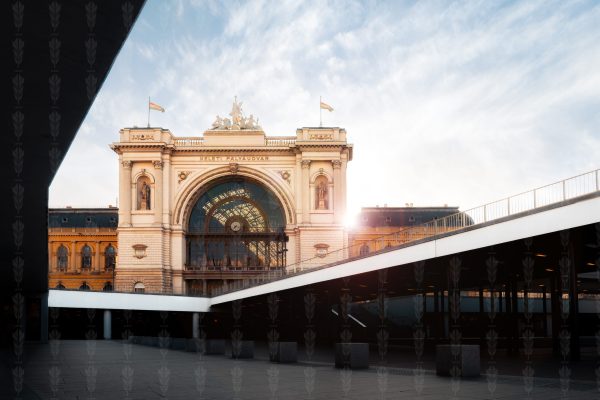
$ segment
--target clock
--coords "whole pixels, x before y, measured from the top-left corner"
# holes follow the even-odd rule
[[[235,232],[237,232],[242,228],[242,224],[238,221],[233,221],[230,225],[230,229]]]

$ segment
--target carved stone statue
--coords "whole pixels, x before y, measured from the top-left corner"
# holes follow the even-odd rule
[[[241,106],[242,106],[242,102],[238,103],[237,101],[237,97],[235,97],[234,102],[232,106],[232,111],[228,114],[231,116],[231,120],[233,127],[238,126],[236,127],[241,128],[243,124],[243,114]]]
[[[143,182],[140,192],[140,209],[145,210],[150,210],[150,192],[151,190],[149,185],[145,182]]]
[[[322,181],[318,184],[317,189],[317,209],[327,209],[327,187],[326,182]]]
[[[242,102],[238,102],[236,97],[235,97],[231,112],[229,114],[232,118],[223,118],[217,115],[215,120],[212,124],[212,130],[241,130],[245,129],[260,130],[261,128],[258,124],[258,118],[255,118],[252,114],[248,117],[245,117],[242,108]]]
[[[212,129],[216,129],[220,128],[223,124],[223,119],[218,115],[217,115],[215,120],[212,124]]]

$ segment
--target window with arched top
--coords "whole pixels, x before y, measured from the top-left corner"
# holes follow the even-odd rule
[[[58,290],[65,289],[65,287],[60,281],[55,287],[55,289],[60,289]]]
[[[369,246],[365,243],[360,247],[359,254],[360,256],[364,256],[369,254],[370,250]]]
[[[134,285],[134,293],[144,293],[145,291],[145,285],[141,282],[136,282]]]
[[[137,192],[137,207],[136,205],[137,210],[151,210],[151,182],[148,176],[145,175],[138,178],[136,186]]]
[[[104,285],[102,290],[105,292],[112,292],[114,290],[111,282],[106,282]]]
[[[60,246],[57,250],[57,266],[58,270],[64,271],[67,270],[68,266],[68,250],[64,245],[60,245]]]
[[[79,288],[79,290],[86,291],[87,291],[91,290],[90,286],[84,281]]]
[[[320,210],[329,210],[329,186],[327,176],[321,175],[316,178],[314,183],[315,191],[315,209]]]
[[[115,268],[116,258],[116,251],[115,247],[110,244],[105,248],[104,254],[105,256],[105,268],[107,269],[111,269]]]
[[[81,267],[85,269],[86,267],[87,269],[91,268],[92,260],[92,250],[90,246],[86,244],[87,245],[84,245],[81,251]]]

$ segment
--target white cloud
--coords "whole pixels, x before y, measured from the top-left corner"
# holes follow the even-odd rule
[[[596,155],[600,149],[600,68],[600,26],[600,6],[593,2],[455,2],[449,5],[425,2],[290,2],[181,3],[169,8],[151,0],[118,59],[72,148],[76,151],[97,146],[94,154],[99,164],[116,169],[116,158],[107,147],[123,126],[146,125],[145,102],[148,95],[167,108],[166,114],[153,114],[153,120],[179,136],[201,135],[218,113],[226,113],[235,94],[243,101],[245,111],[258,116],[268,135],[293,135],[297,127],[318,124],[318,98],[321,94],[337,111],[324,115],[325,123],[346,127],[356,152],[348,171],[350,209],[377,204],[453,205],[472,206],[598,167]],[[79,166],[87,160],[69,153],[51,188],[51,205],[104,205],[117,195],[116,174],[103,174]],[[97,184],[73,196],[68,189],[83,176],[93,176]],[[198,17],[209,18],[206,26],[186,24]]]

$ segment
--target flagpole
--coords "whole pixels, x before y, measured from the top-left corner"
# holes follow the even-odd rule
[[[148,102],[148,113],[147,128],[150,128],[150,97],[149,95]]]
[[[320,113],[320,123],[319,127],[322,127],[322,106],[321,108],[322,99],[320,95],[320,103],[319,107]]]

